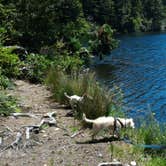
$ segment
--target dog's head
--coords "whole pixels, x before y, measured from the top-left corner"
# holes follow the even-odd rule
[[[129,127],[134,128],[135,128],[135,126],[134,122],[132,118],[130,118],[129,120],[128,118],[128,123]]]

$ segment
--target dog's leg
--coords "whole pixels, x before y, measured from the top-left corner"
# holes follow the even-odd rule
[[[77,112],[77,105],[75,104],[72,105],[73,116],[74,120],[73,124],[74,128],[76,126],[76,122]]]
[[[92,139],[93,141],[98,133],[99,133],[100,129],[96,124],[93,124],[93,131],[92,135]]]

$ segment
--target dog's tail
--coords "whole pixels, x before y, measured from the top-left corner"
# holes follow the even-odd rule
[[[83,113],[83,114],[83,120],[88,123],[93,123],[95,121],[87,118],[86,117],[85,113]]]
[[[64,92],[65,98],[66,96],[69,100],[70,98],[70,96],[66,94],[68,93]]]

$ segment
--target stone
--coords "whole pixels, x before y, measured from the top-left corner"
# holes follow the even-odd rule
[[[131,161],[130,164],[132,166],[136,166],[137,165],[135,161]]]

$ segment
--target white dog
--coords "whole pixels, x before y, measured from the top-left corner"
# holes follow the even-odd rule
[[[87,116],[84,114],[83,115],[83,120],[88,123],[92,123],[93,125],[93,130],[92,139],[97,135],[100,130],[104,129],[108,129],[113,131],[113,136],[114,134],[114,133],[117,129],[118,128],[123,128],[128,127],[135,128],[135,126],[132,118],[126,119],[122,118],[106,117],[100,117],[96,119],[92,120],[85,117]]]
[[[77,104],[82,102],[84,98],[84,94],[81,98],[81,96],[73,95],[71,96],[67,95],[66,91],[64,94],[69,100],[70,105],[73,110],[74,110],[77,105]]]

